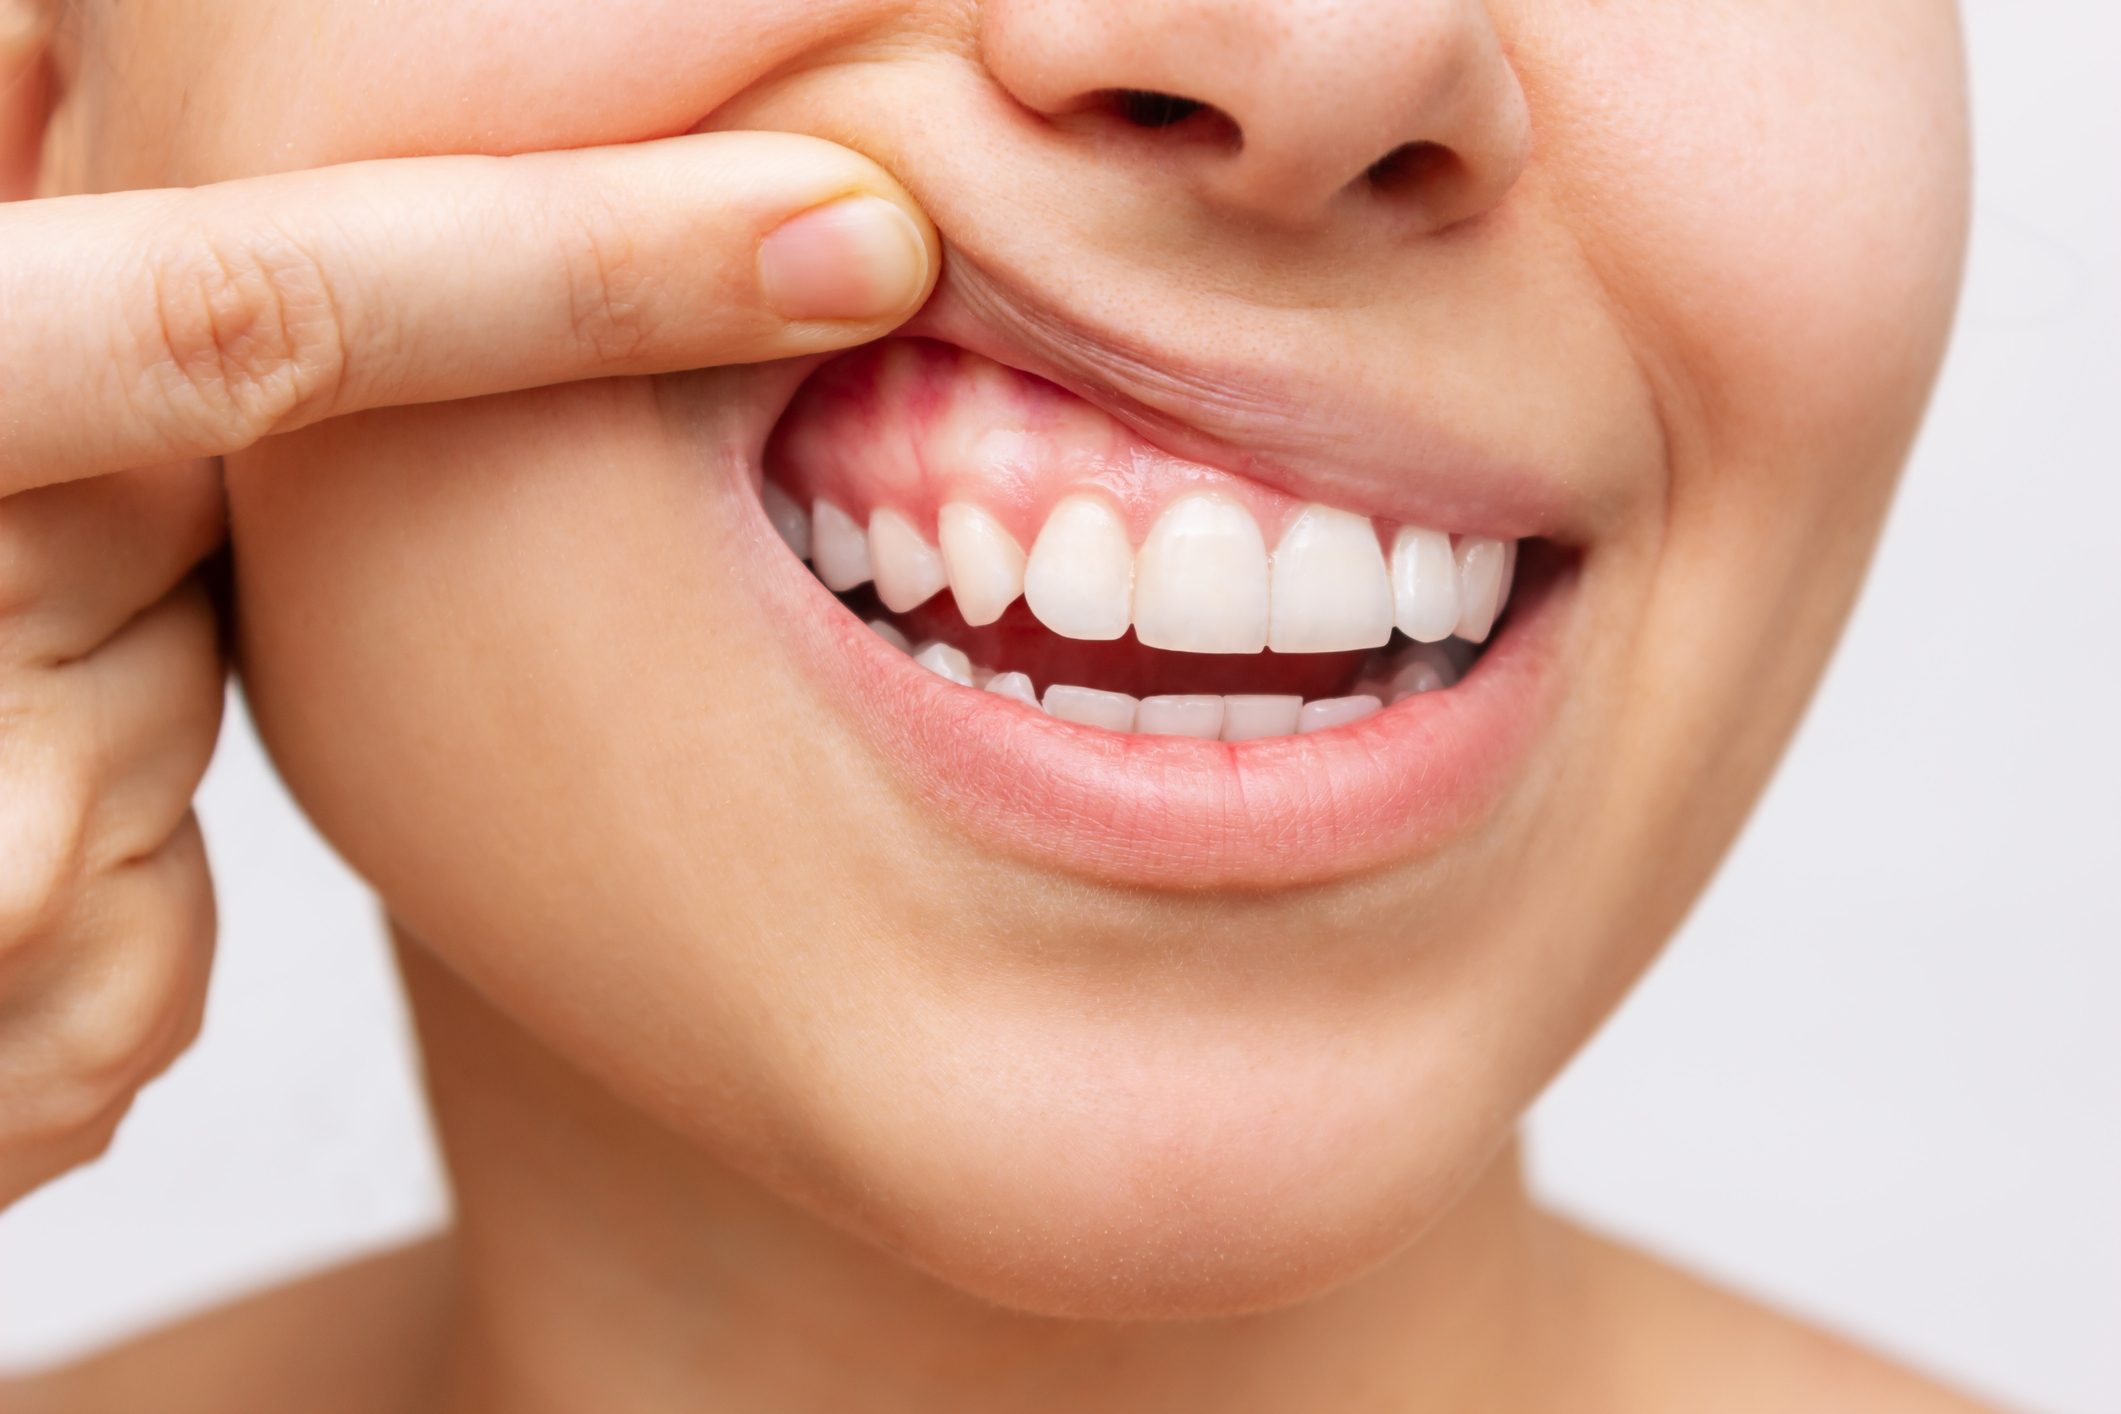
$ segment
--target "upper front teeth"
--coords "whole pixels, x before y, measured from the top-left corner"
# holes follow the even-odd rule
[[[942,507],[938,519],[941,554],[958,608],[967,625],[980,626],[993,622],[1024,592],[1027,561],[1025,552],[995,517],[970,502],[953,502]]]
[[[1104,498],[1089,493],[1070,496],[1054,507],[1032,548],[1024,574],[1024,597],[1033,614],[1047,627],[1061,636],[1087,640],[1115,640],[1125,634],[1133,615],[1134,554],[1119,514]]]
[[[1373,526],[1366,517],[1313,504],[1302,511],[1283,534],[1272,560],[1272,613],[1267,645],[1278,652],[1324,652],[1378,647],[1389,641],[1394,625],[1394,598],[1390,576]]]
[[[1331,652],[1381,647],[1396,629],[1420,643],[1452,637],[1484,642],[1507,600],[1515,567],[1516,543],[1403,525],[1386,556],[1371,520],[1321,503],[1300,508],[1269,555],[1257,522],[1244,504],[1216,492],[1186,492],[1162,510],[1137,552],[1115,503],[1096,490],[1070,494],[1053,507],[1028,553],[996,516],[968,500],[944,504],[937,518],[938,545],[931,544],[910,517],[886,507],[872,513],[867,530],[830,500],[819,499],[809,517],[775,485],[765,486],[768,518],[793,550],[810,558],[820,579],[837,593],[873,579],[879,599],[895,613],[914,608],[947,585],[968,625],[992,624],[1020,595],[1040,623],[1061,636],[1085,640],[1116,640],[1132,627],[1141,643],[1159,649],[1218,654]]]
[[[1257,653],[1267,646],[1269,619],[1269,572],[1265,548],[1257,523],[1244,507],[1225,497],[1209,493],[1193,493],[1181,497],[1160,514],[1134,562],[1134,625],[1138,641],[1150,647],[1191,652],[1233,654]]]

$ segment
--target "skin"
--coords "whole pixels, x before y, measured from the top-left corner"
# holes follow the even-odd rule
[[[1583,556],[1568,705],[1497,809],[1441,845],[1297,889],[1145,889],[1049,863],[953,826],[895,784],[783,634],[759,584],[752,493],[725,469],[733,426],[786,390],[781,370],[630,378],[331,419],[226,458],[238,662],[263,734],[296,796],[391,908],[458,1201],[450,1238],[224,1312],[24,1392],[59,1409],[265,1405],[365,1409],[1142,1408],[1441,1410],[1976,1407],[1537,1212],[1516,1176],[1516,1118],[1651,960],[1720,857],[1785,743],[1845,619],[1942,351],[1965,233],[1965,119],[1954,16],[1934,0],[1707,7],[1048,0],[952,4],[618,1],[538,10],[473,0],[385,11],[318,0],[218,0],[211,13],[85,0],[63,34],[36,180],[46,193],[205,183],[350,160],[639,142],[694,130],[779,129],[843,142],[895,174],[937,224],[954,293],[1002,321],[1065,318],[1089,373],[1147,357],[1181,372],[1231,350],[1414,413],[1428,403],[1487,441],[1535,457],[1545,436],[1601,449],[1565,530]],[[1113,131],[1073,99],[1123,85],[1213,101],[1245,142]],[[1267,446],[1372,446],[1393,428],[1321,414],[1248,428]],[[1368,166],[1409,141],[1450,156],[1390,189],[1360,186]]]

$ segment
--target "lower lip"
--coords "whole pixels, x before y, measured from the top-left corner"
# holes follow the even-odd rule
[[[1509,790],[1558,705],[1559,661],[1576,576],[1569,565],[1519,589],[1505,624],[1468,676],[1448,690],[1417,695],[1359,722],[1320,733],[1235,744],[1101,731],[1066,723],[1001,696],[948,683],[893,648],[845,609],[781,544],[758,507],[754,488],[751,511],[761,563],[751,581],[766,593],[810,674],[907,788],[973,841],[1057,870],[1109,883],[1165,889],[1282,887],[1327,881],[1434,852],[1476,828]]]

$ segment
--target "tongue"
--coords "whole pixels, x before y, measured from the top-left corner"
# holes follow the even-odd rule
[[[1103,642],[1066,639],[1047,630],[1019,600],[994,623],[976,628],[965,625],[946,592],[913,610],[892,617],[915,645],[934,638],[963,649],[975,664],[998,672],[1017,671],[1028,675],[1041,691],[1056,682],[1144,696],[1191,693],[1263,693],[1300,695],[1308,699],[1337,696],[1349,690],[1369,657],[1368,653],[1209,655],[1171,652],[1144,647],[1131,636]],[[856,607],[865,617],[877,617],[876,606],[865,603]]]

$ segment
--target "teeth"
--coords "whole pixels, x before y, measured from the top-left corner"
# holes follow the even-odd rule
[[[1035,708],[1041,706],[1032,681],[1026,674],[1019,672],[1007,672],[993,676],[985,685],[986,691],[1014,699]]]
[[[1465,537],[1459,542],[1456,555],[1459,589],[1459,614],[1455,629],[1456,636],[1472,643],[1480,643],[1486,639],[1501,608],[1504,574],[1509,557],[1502,542],[1480,537]]]
[[[1140,700],[1134,729],[1143,734],[1193,737],[1208,740],[1217,740],[1222,730],[1225,711],[1225,699],[1218,695],[1159,695]]]
[[[1024,596],[1031,611],[1047,628],[1064,637],[1088,640],[1119,639],[1128,628],[1133,595],[1134,559],[1124,525],[1115,510],[1100,496],[1078,495],[1066,498],[1053,509],[1035,542],[1024,573]]]
[[[867,626],[879,636],[902,652],[910,655],[913,651],[911,643],[901,631],[887,620],[877,619],[868,622]]]
[[[872,574],[867,534],[846,513],[830,502],[819,499],[813,509],[811,543],[814,570],[826,587],[836,593],[851,589],[869,580]]]
[[[945,577],[942,558],[907,518],[894,510],[882,509],[873,512],[869,525],[869,548],[877,595],[892,612],[904,612],[920,605],[944,587]]]
[[[1191,493],[1176,500],[1160,515],[1141,549],[1136,569],[1134,617],[1137,638],[1148,647],[1203,653],[1257,653],[1266,646],[1269,604],[1268,567],[1263,538],[1251,514],[1232,500],[1210,493]]]
[[[1384,694],[1386,700],[1395,704],[1406,697],[1443,688],[1448,685],[1441,671],[1431,662],[1416,660],[1400,668],[1385,687]]]
[[[1305,703],[1299,712],[1296,729],[1300,735],[1344,725],[1370,716],[1381,709],[1382,704],[1376,696],[1359,695]]]
[[[1451,635],[1459,619],[1458,574],[1449,537],[1441,532],[1407,525],[1395,537],[1391,565],[1396,621],[1399,630],[1418,642],[1435,642]]]
[[[1054,717],[1075,723],[1123,733],[1134,729],[1138,700],[1126,694],[1070,685],[1056,684],[1048,688],[1043,701],[1044,710]]]
[[[1391,579],[1371,521],[1349,512],[1315,504],[1306,506],[1283,535],[1272,557],[1271,609],[1267,646],[1278,652],[1327,652],[1379,647],[1387,642],[1393,630],[1394,598]]]
[[[940,642],[930,642],[913,654],[913,661],[952,682],[969,687],[973,685],[973,668],[967,655],[953,646]]]
[[[984,510],[964,501],[942,506],[938,519],[940,548],[950,587],[961,615],[969,626],[979,626],[994,622],[1025,589],[1026,554],[1000,522]]]
[[[1291,695],[1240,695],[1225,696],[1225,710],[1221,736],[1224,742],[1239,742],[1268,737],[1291,735],[1296,732],[1303,701],[1300,697]]]
[[[810,518],[800,505],[781,487],[769,480],[762,483],[762,500],[769,522],[799,560],[807,560],[810,555]]]

